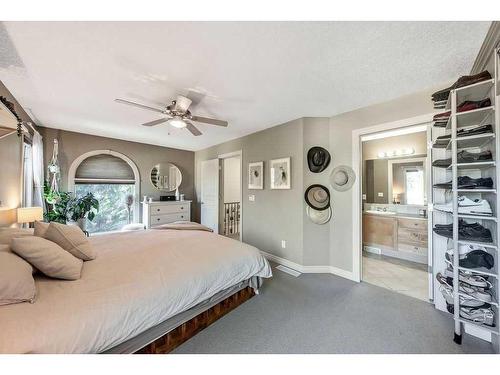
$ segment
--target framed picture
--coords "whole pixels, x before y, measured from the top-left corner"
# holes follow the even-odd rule
[[[290,189],[291,187],[290,157],[285,158],[270,160],[270,181],[271,189]]]
[[[264,163],[262,162],[252,162],[254,163],[249,163],[248,168],[248,174],[249,172],[248,181],[248,189],[263,189],[264,187],[263,181],[264,179],[263,167]]]

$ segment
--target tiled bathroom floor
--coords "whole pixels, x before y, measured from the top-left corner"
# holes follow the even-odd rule
[[[426,271],[426,266],[411,262],[403,261],[382,256],[369,254],[363,254],[363,281],[375,285],[428,302],[428,275]]]

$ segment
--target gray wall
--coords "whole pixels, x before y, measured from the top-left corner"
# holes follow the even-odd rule
[[[150,171],[154,164],[161,162],[170,162],[178,166],[182,174],[182,181],[179,191],[184,194],[186,200],[194,199],[194,152],[144,144],[60,130],[48,128],[40,128],[44,143],[44,160],[46,167],[52,156],[53,140],[57,137],[59,144],[59,159],[62,173],[61,178],[61,190],[67,190],[67,173],[72,162],[79,156],[87,152],[95,150],[112,150],[126,155],[135,163],[139,170],[141,180],[140,189],[140,197],[147,195],[157,199],[161,196],[169,193],[160,192],[153,187],[149,179]]]
[[[265,251],[303,265],[329,265],[347,271],[352,271],[352,256],[353,252],[352,233],[353,206],[352,191],[340,192],[331,189],[329,182],[329,175],[332,169],[339,165],[352,166],[352,130],[417,116],[434,112],[430,97],[439,87],[328,118],[305,118],[296,120],[195,153],[196,172],[195,187],[198,198],[200,193],[200,171],[201,161],[215,158],[221,154],[242,150],[243,154],[243,211],[242,232],[244,241]],[[329,187],[334,215],[330,223],[320,226],[311,223],[305,214],[305,205],[303,194],[307,186],[313,183],[319,183]],[[292,189],[288,191],[274,191],[269,189],[268,160],[287,156],[292,156]],[[333,159],[327,170],[319,174],[309,172],[305,158],[309,146],[318,145],[328,148]],[[247,178],[248,162],[265,161],[265,190],[247,190]],[[281,239],[287,239],[287,249],[281,249],[280,243]],[[248,194],[255,194],[256,202],[248,202]],[[198,219],[200,211],[197,204],[196,213]]]
[[[20,206],[22,198],[22,144],[22,139],[15,133],[0,139],[0,159],[2,163],[0,170],[0,210],[12,209]],[[16,112],[23,121],[32,121],[16,100],[0,80],[0,95],[5,97],[14,104]],[[15,214],[8,219],[15,220]]]
[[[303,172],[302,120],[296,120],[287,123],[200,151],[196,152],[196,173],[195,184],[198,201],[200,197],[200,183],[201,161],[215,158],[219,155],[233,151],[242,150],[243,175],[242,226],[243,230],[242,237],[245,242],[253,245],[262,250],[301,264],[303,260],[302,214]],[[291,157],[291,190],[270,190],[269,160],[283,157]],[[248,190],[248,162],[264,161],[264,190]],[[200,218],[200,205],[196,204],[196,218]],[[255,202],[248,201],[248,194],[255,194]],[[281,240],[287,240],[287,245],[286,249],[281,249]]]

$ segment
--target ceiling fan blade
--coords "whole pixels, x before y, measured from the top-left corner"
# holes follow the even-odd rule
[[[214,125],[226,127],[228,126],[228,122],[226,121],[208,118],[204,117],[196,116],[192,116],[191,119],[193,121],[209,124]]]
[[[122,99],[115,99],[115,102],[123,104],[125,104],[137,107],[148,110],[155,111],[155,112],[164,113],[164,110],[151,107],[141,104],[137,103]]]
[[[151,127],[168,121],[170,119],[168,118],[161,118],[163,119],[154,120],[146,123],[140,124],[143,126]]]
[[[187,130],[188,130],[195,136],[199,136],[203,134],[191,123],[186,121],[186,126]]]

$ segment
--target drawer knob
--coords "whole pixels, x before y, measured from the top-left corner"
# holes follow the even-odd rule
[[[160,210],[158,207],[157,209],[158,213]]]
[[[181,218],[184,218],[183,214],[182,216],[181,214]]]
[[[180,206],[181,210],[185,208],[182,206],[181,207]]]
[[[157,221],[160,221],[160,218],[157,218]]]

